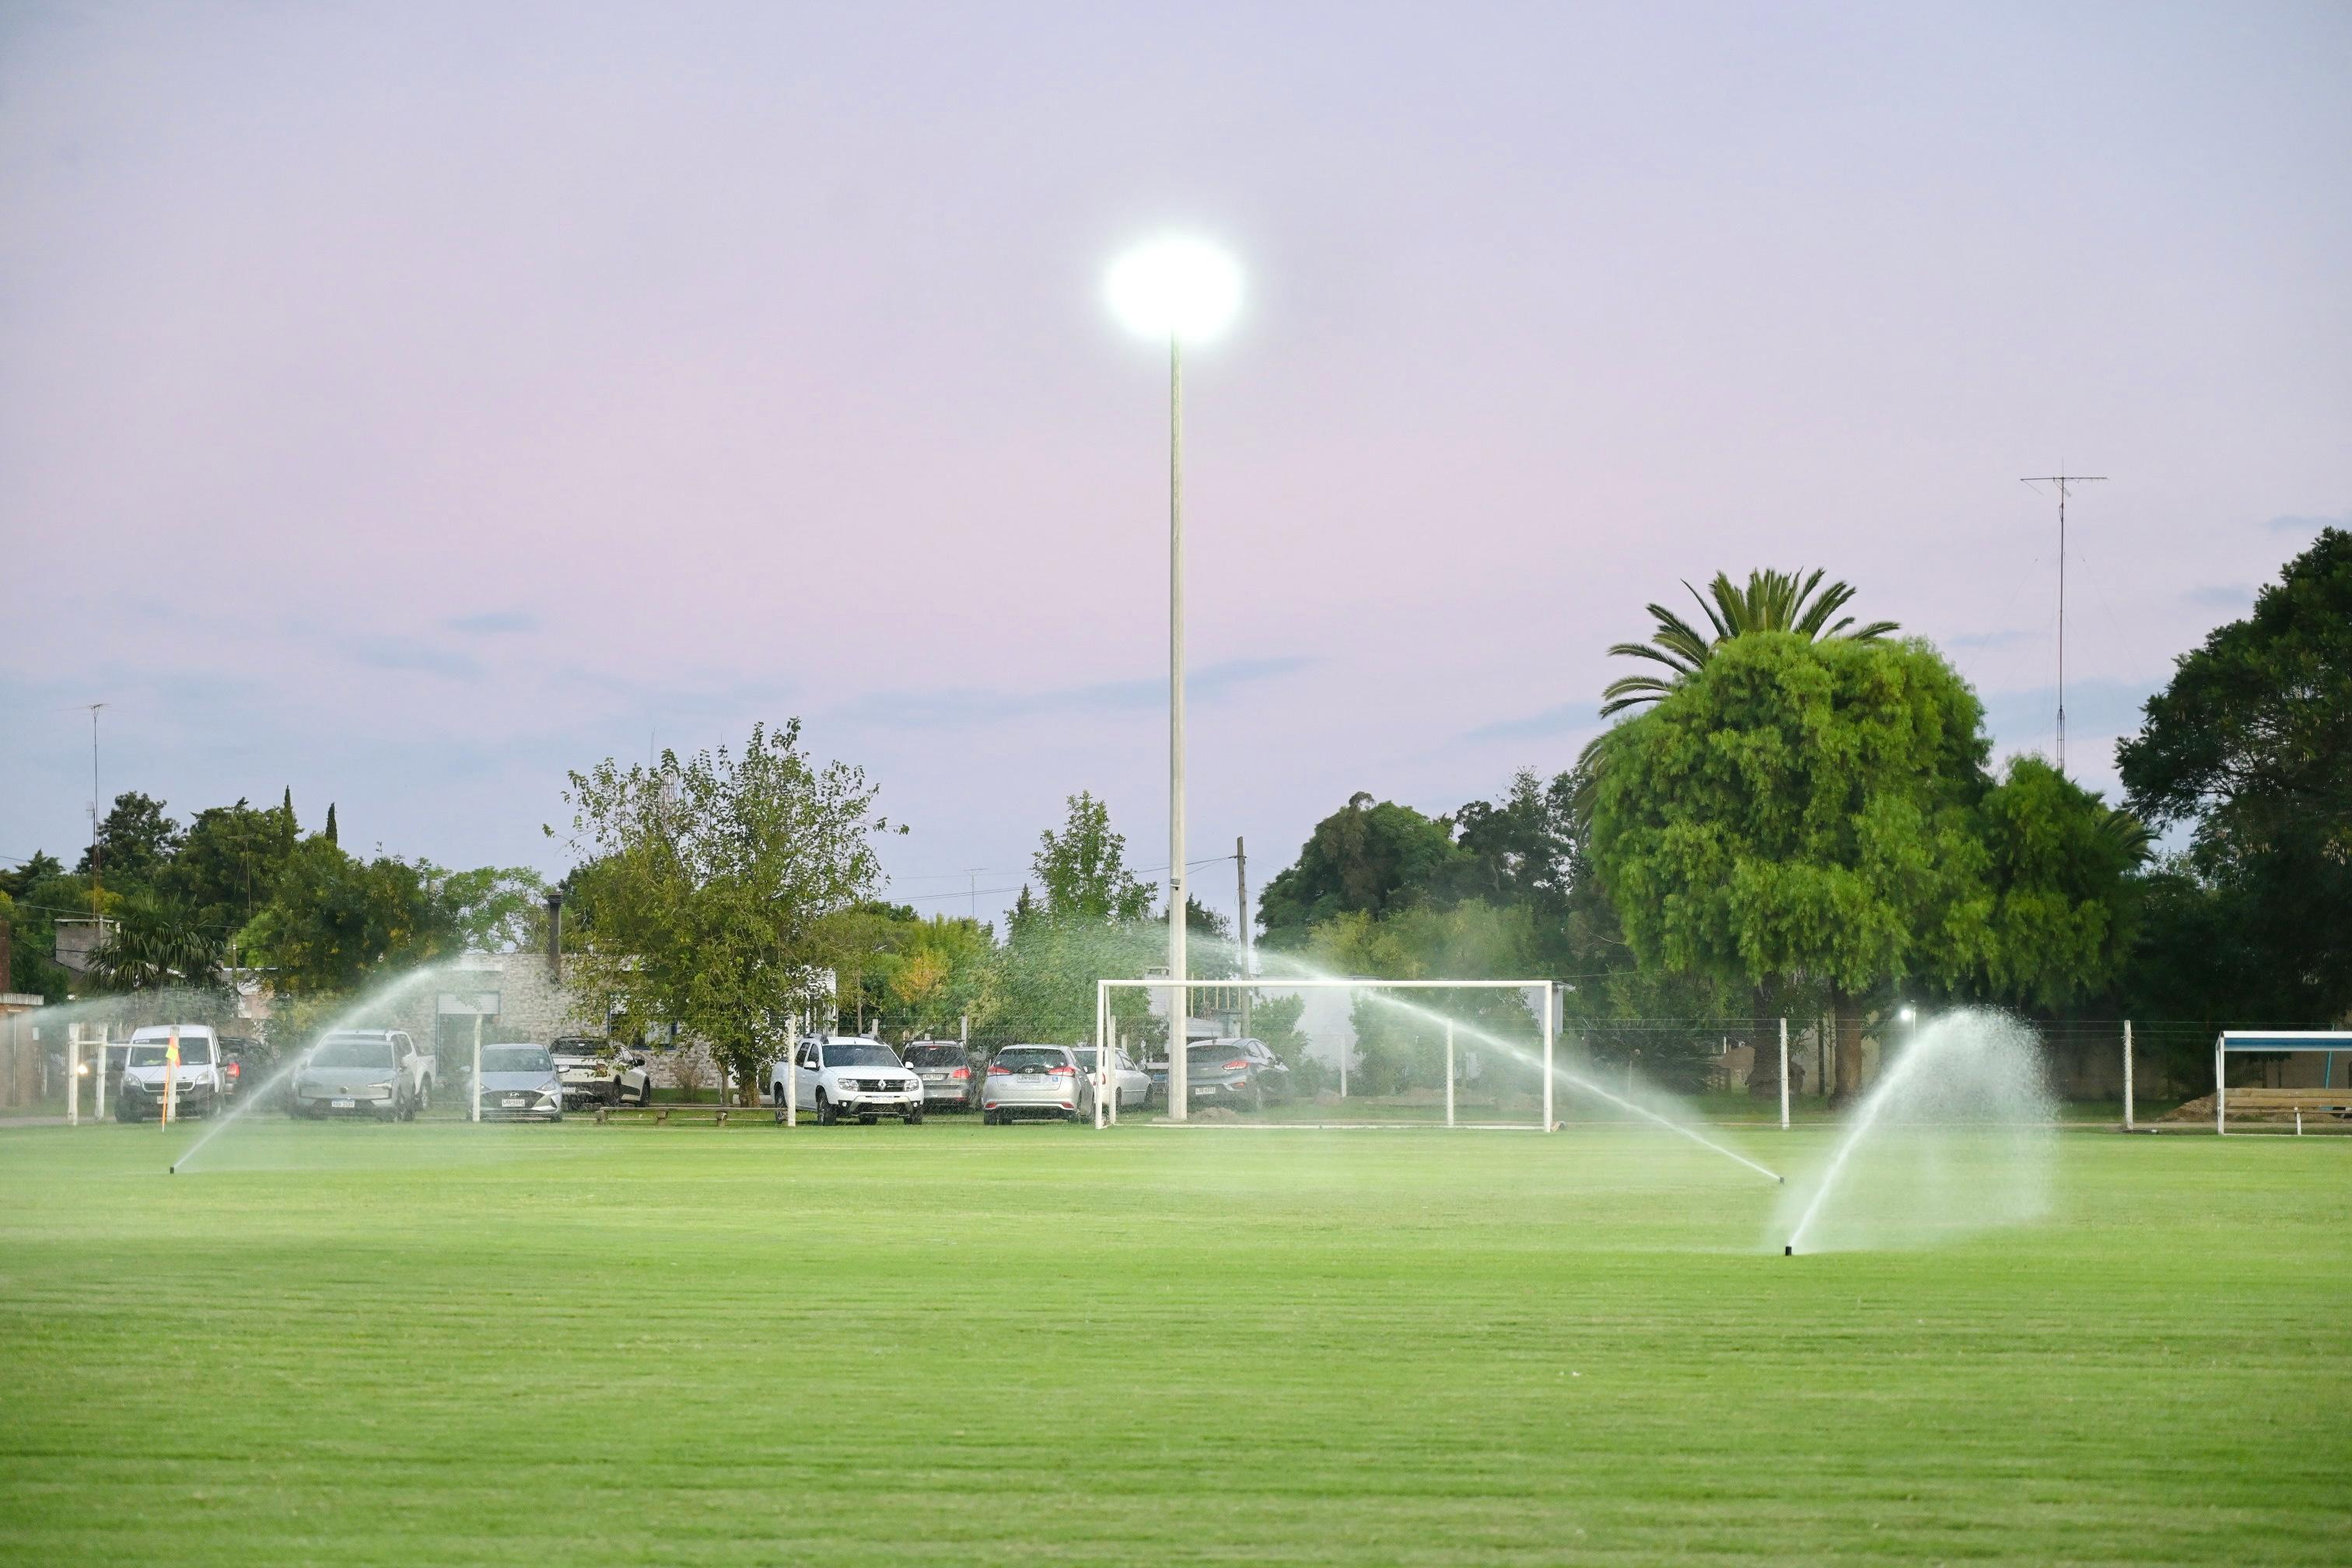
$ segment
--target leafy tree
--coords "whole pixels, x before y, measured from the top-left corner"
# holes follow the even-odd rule
[[[273,990],[292,997],[337,995],[354,990],[380,967],[400,967],[453,954],[466,944],[450,900],[436,896],[434,867],[387,857],[362,862],[320,835],[301,841],[281,871],[277,895],[236,937],[241,956],[273,970]]]
[[[1106,804],[1083,792],[1067,798],[1066,821],[1060,831],[1045,830],[1033,862],[1046,914],[1061,919],[1135,921],[1150,914],[1158,889],[1153,885],[1139,882],[1127,868],[1125,837],[1110,828]]]
[[[2352,1005],[2352,533],[2328,528],[2260,595],[2251,616],[2214,630],[2200,647],[2180,658],[2169,686],[2147,702],[2141,731],[2117,749],[2129,804],[2154,824],[2194,824],[2187,858],[2173,868],[2148,911],[2152,942],[2188,961],[2215,987],[2202,998],[2178,997],[2179,1017],[2238,1016],[2284,1021],[2336,1019]]]
[[[222,987],[225,950],[221,937],[186,906],[165,901],[147,893],[127,900],[119,909],[107,938],[92,955],[89,979],[100,989],[117,993],[155,990],[173,985],[200,990]]]
[[[1970,814],[1983,788],[1981,709],[1963,681],[1925,644],[1892,644],[1763,631],[1728,638],[1651,710],[1607,733],[1593,803],[1591,855],[1634,954],[1646,965],[1752,985],[1812,980],[1829,989],[1839,1024],[1838,1085],[1843,1094],[1859,1089],[1861,1004],[1873,988],[1911,972],[1955,976],[1983,962],[1990,941],[1984,851]]]
[[[1376,918],[1414,901],[1445,895],[1468,859],[1453,840],[1452,823],[1360,792],[1340,810],[1318,823],[1295,862],[1270,879],[1258,901],[1262,928],[1269,947],[1297,949],[1306,945],[1313,928],[1350,912]]]
[[[99,834],[97,870],[105,882],[120,888],[144,888],[152,886],[160,870],[179,849],[184,832],[166,813],[165,803],[138,791],[119,794],[103,821]],[[85,878],[93,872],[92,851],[85,848],[77,869]]]
[[[1985,794],[1977,808],[1991,900],[1983,963],[1970,980],[1994,998],[2043,1010],[2069,1006],[2106,987],[2120,972],[2137,930],[2131,875],[2147,857],[2149,837],[2135,818],[2113,810],[2037,756],[2012,759],[2003,783]]]
[[[656,765],[623,768],[611,759],[569,777],[574,848],[593,870],[596,921],[573,969],[583,987],[609,1003],[619,1026],[643,1031],[671,1023],[704,1040],[749,1092],[793,1013],[818,1004],[813,986],[827,953],[823,921],[868,898],[880,872],[872,836],[888,829],[861,770],[837,762],[815,767],[800,749],[798,721],[776,729],[756,726],[740,756],[723,747],[684,760],[666,752]]]
[[[299,835],[289,808],[254,809],[241,797],[234,805],[205,808],[196,813],[178,850],[156,879],[158,889],[166,899],[193,910],[199,922],[211,930],[230,933],[244,925],[275,897],[280,875],[294,852]]]
[[[1805,576],[1769,570],[1751,571],[1744,589],[1734,586],[1727,574],[1717,573],[1705,596],[1685,583],[1709,622],[1712,635],[1702,633],[1675,612],[1656,603],[1646,606],[1658,626],[1651,643],[1617,643],[1610,650],[1612,655],[1651,661],[1664,667],[1668,673],[1627,676],[1605,689],[1602,717],[1662,700],[1706,664],[1717,649],[1736,637],[1759,632],[1790,632],[1809,640],[1882,641],[1900,628],[1886,620],[1855,627],[1852,616],[1830,620],[1857,592],[1841,580],[1816,593],[1824,573],[1817,568]]]

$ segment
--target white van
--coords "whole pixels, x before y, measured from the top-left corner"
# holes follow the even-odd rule
[[[209,1026],[184,1024],[140,1026],[131,1035],[122,1075],[117,1086],[114,1110],[118,1120],[131,1123],[162,1115],[167,1074],[173,1078],[174,1116],[198,1119],[212,1114],[225,1101],[220,1047],[215,1030]],[[173,1037],[177,1037],[179,1065],[175,1072],[167,1064]]]

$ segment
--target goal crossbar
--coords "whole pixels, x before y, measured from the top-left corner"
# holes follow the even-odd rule
[[[1321,976],[1310,978],[1269,977],[1177,980],[1170,976],[1098,979],[1095,1034],[1098,1085],[1108,1082],[1112,1066],[1108,1046],[1111,993],[1116,990],[1188,992],[1196,989],[1295,990],[1307,989],[1381,990],[1475,990],[1540,992],[1542,1131],[1557,1131],[1554,1106],[1554,1061],[1557,1024],[1554,982],[1543,979],[1388,979]],[[1189,1097],[1186,1090],[1189,1003],[1181,994],[1172,1001],[1168,1117],[1172,1121],[1188,1121]],[[1098,1089],[1094,1100],[1097,1129],[1117,1121],[1117,1090],[1105,1093]],[[1447,1105],[1448,1125],[1453,1121],[1452,1037],[1448,1034]]]

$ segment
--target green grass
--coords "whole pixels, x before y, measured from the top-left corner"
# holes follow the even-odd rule
[[[1942,1249],[1781,1258],[1765,1233],[1777,1191],[1676,1140],[1617,1127],[1559,1134],[981,1127],[940,1119],[922,1128],[239,1126],[190,1174],[163,1174],[177,1139],[151,1127],[17,1130],[0,1142],[0,1563],[1345,1563],[1976,1561],[2343,1562],[2352,1533],[2352,1139],[2065,1137],[2053,1222]],[[1736,1129],[1726,1138],[1799,1170],[1824,1157],[1826,1131]]]

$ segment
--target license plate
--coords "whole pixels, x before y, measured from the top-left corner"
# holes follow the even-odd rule
[[[928,1084],[940,1084],[949,1081],[945,1074],[929,1074],[924,1076],[922,1081]]]
[[[344,1110],[356,1108],[356,1101],[352,1099],[345,1098],[331,1100],[330,1104],[331,1109]]]
[[[511,1095],[504,1098],[501,1102],[502,1108],[520,1109],[523,1107],[525,1103],[523,1097],[517,1095]]]
[[[1201,1098],[1212,1096],[1217,1091],[1215,1086],[1198,1086],[1192,1089],[1192,1094],[1196,1098]]]

